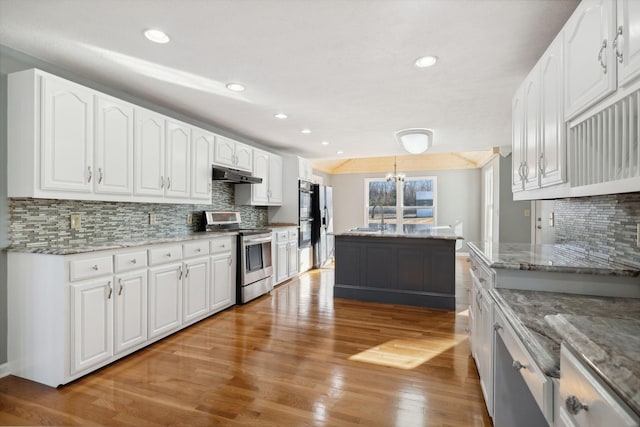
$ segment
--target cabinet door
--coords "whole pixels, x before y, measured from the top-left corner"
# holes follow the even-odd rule
[[[167,121],[166,126],[167,130],[166,149],[166,161],[165,194],[167,197],[178,198],[190,198],[190,167],[191,159],[190,155],[191,141],[191,128],[185,124],[173,121]]]
[[[523,191],[523,181],[522,170],[523,162],[524,140],[524,123],[525,125],[524,115],[523,88],[521,87],[516,93],[512,102],[512,192]]]
[[[234,168],[247,171],[252,171],[253,167],[252,156],[252,151],[251,147],[240,143],[236,143],[235,150],[235,156],[236,160]]]
[[[524,127],[525,133],[523,145],[524,164],[523,173],[525,180],[524,185],[525,189],[533,189],[539,187],[538,161],[537,163],[539,149],[538,149],[540,126],[540,103],[539,78],[536,67],[531,73],[525,82],[523,96],[525,112],[525,120]]]
[[[71,314],[70,325],[72,337],[70,341],[71,349],[71,374],[77,373],[107,360],[113,355],[113,284],[111,280],[103,279],[70,285],[71,303]]]
[[[270,154],[259,150],[254,150],[253,155],[254,155],[253,164],[253,176],[262,178],[262,183],[251,185],[252,194],[251,201],[253,205],[265,205],[269,204],[269,197],[268,192],[270,183],[269,182]]]
[[[135,167],[134,194],[139,195],[163,197],[164,192],[165,177],[164,175],[165,153],[165,120],[163,116],[144,109],[135,109],[135,130],[134,149]]]
[[[221,253],[211,257],[212,278],[211,283],[211,312],[216,312],[235,304],[236,289],[233,257],[231,253]]]
[[[269,187],[268,192],[270,205],[282,205],[283,199],[283,160],[281,156],[271,154],[269,162],[269,173],[268,177]]]
[[[289,245],[285,242],[276,244],[276,256],[275,273],[276,283],[280,283],[288,278],[288,251],[287,246]]]
[[[191,175],[191,198],[205,201],[211,204],[212,178],[212,168],[214,148],[214,135],[198,128],[192,128],[192,152]]]
[[[95,158],[94,165],[95,169],[94,186],[95,192],[109,194],[131,194],[133,189],[133,151],[134,129],[134,113],[132,105],[122,101],[102,95],[96,95],[95,107],[96,111],[96,123]]]
[[[233,168],[236,168],[235,145],[235,141],[229,139],[221,136],[216,136],[215,140],[214,163],[216,164]]]
[[[91,193],[94,172],[92,168],[92,154],[94,137],[93,132],[93,93],[90,89],[53,77],[41,77],[42,99],[41,118],[42,122],[41,139],[41,181],[40,185],[43,190],[54,190]]]
[[[640,76],[640,32],[638,29],[640,26],[640,2],[636,0],[617,0],[617,30],[619,34],[616,42],[616,48],[618,60],[618,80],[620,85],[625,85]],[[622,55],[621,59],[618,55]]]
[[[115,284],[115,335],[114,337],[116,354],[143,343],[147,340],[147,270],[145,269],[116,277]]]
[[[487,292],[480,291],[479,303],[480,312],[478,324],[480,329],[479,333],[480,337],[478,352],[480,379],[481,388],[484,395],[487,408],[490,416],[493,415],[493,367],[492,363],[493,339],[493,305]]]
[[[615,91],[617,82],[615,54],[613,46],[613,40],[615,36],[615,0],[583,0],[567,22],[563,30],[565,63],[565,119],[569,119]]]
[[[204,316],[209,313],[210,266],[208,257],[191,260],[184,263],[183,294],[183,322],[185,323]]]
[[[297,242],[291,242],[287,244],[287,253],[288,261],[287,263],[288,267],[287,273],[287,277],[291,277],[297,274],[299,266],[298,259],[298,251]]]
[[[148,335],[150,339],[176,329],[180,326],[181,322],[182,295],[181,291],[182,265],[180,262],[149,269],[148,318]]]
[[[550,46],[540,62],[541,121],[540,144],[541,151],[538,161],[541,187],[564,182],[566,155],[564,115],[563,111],[562,68],[562,40],[559,36]]]

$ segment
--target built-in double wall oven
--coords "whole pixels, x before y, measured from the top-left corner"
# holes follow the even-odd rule
[[[311,208],[312,183],[308,181],[300,180],[299,185],[299,248],[306,248],[311,246],[312,230],[312,221],[313,221]]]

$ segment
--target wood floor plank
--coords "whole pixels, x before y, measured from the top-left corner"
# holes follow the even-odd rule
[[[0,379],[0,425],[6,425],[219,426],[490,426],[475,367],[469,351],[465,291],[471,284],[467,264],[460,258],[457,262],[456,282],[458,301],[456,312],[338,299],[333,299],[333,270],[326,269],[309,272],[275,289],[273,293],[243,306],[237,306],[209,318],[66,386],[55,389],[11,376]],[[412,369],[401,369],[380,364],[376,357],[418,360]],[[360,352],[383,353],[360,361],[352,358]]]

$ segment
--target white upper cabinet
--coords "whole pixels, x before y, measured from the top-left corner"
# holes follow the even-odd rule
[[[78,192],[90,192],[92,188],[93,171],[92,166],[93,142],[93,91],[70,82],[50,76],[41,76],[42,100],[41,116],[42,124],[42,139],[41,148],[42,152],[41,185],[42,190],[54,190]]]
[[[103,95],[95,95],[95,123],[96,131],[94,163],[95,168],[93,181],[94,185],[94,191],[98,193],[131,195],[133,188],[133,156],[134,126],[134,110],[132,105],[114,98]]]
[[[563,69],[562,38],[558,36],[548,49],[539,62],[540,94],[540,113],[539,152],[537,161],[540,177],[540,185],[543,187],[565,182],[566,156],[566,147],[565,138],[566,130],[564,122],[564,109],[562,83]]]
[[[618,64],[618,80],[620,85],[623,86],[633,81],[640,76],[640,1],[634,0],[617,0],[617,23],[615,45],[614,47]]]
[[[181,198],[190,198],[190,173],[191,159],[190,155],[191,143],[191,128],[186,124],[171,120],[166,120],[166,127],[167,134],[166,145],[167,150],[166,155],[165,188],[165,194],[168,197]]]
[[[524,86],[521,86],[516,93],[512,101],[512,192],[518,192],[524,190],[523,164],[524,144],[525,139],[524,136],[524,109],[523,92]]]
[[[225,137],[217,136],[215,142],[214,163],[223,166],[235,169],[247,171],[252,171],[252,151],[251,147]]]
[[[256,149],[254,149],[252,154],[253,158],[253,176],[262,178],[261,184],[242,184],[236,185],[236,199],[239,203],[259,206],[278,205],[282,205],[283,183],[283,161],[281,156]]]
[[[192,128],[192,144],[191,149],[192,155],[191,174],[191,199],[202,200],[211,203],[212,180],[212,168],[215,138],[213,134],[197,128]]]
[[[536,67],[525,82],[523,94],[525,112],[524,129],[525,131],[523,149],[523,168],[524,184],[525,190],[539,187],[538,178],[538,169],[537,165],[539,134],[540,130],[540,97],[538,71]]]
[[[165,159],[165,120],[162,115],[140,108],[136,108],[135,113],[135,179],[134,194],[144,196],[163,196],[165,183],[164,169]]]
[[[569,119],[615,91],[617,86],[615,50],[613,46],[616,31],[615,20],[616,16],[615,11],[616,7],[615,0],[583,0],[563,28],[564,40],[565,68],[564,82],[565,86],[565,119]]]
[[[308,181],[313,181],[313,176],[312,165],[310,160],[304,158],[298,157],[298,175],[299,179],[302,179]]]

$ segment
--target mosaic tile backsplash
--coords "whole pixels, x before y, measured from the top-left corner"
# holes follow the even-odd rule
[[[562,199],[556,200],[554,207],[555,213],[556,243],[569,243],[580,250],[595,256],[627,265],[640,268],[640,249],[636,244],[637,225],[640,221],[640,192],[633,193],[576,198]]]
[[[200,215],[195,215],[193,225],[187,225],[187,214],[200,214],[204,210],[236,210],[240,212],[243,227],[264,227],[268,221],[267,207],[245,206],[236,206],[235,201],[233,184],[213,181],[212,205],[160,204],[84,201],[19,198],[9,199],[9,243],[11,247],[34,247],[45,246],[65,248],[67,247],[101,245],[109,242],[147,240],[184,236],[197,230],[202,219]],[[70,229],[70,214],[81,214],[81,227],[77,229]],[[153,225],[149,225],[149,213],[156,214],[157,222]]]

